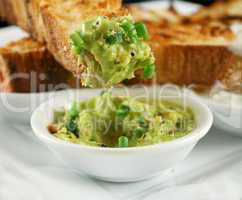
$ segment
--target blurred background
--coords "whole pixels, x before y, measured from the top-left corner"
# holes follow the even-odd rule
[[[205,5],[207,5],[215,1],[215,0],[183,0],[189,2],[197,3]],[[133,3],[138,2],[151,1],[149,0],[123,0],[124,3]],[[7,25],[8,24],[0,22],[0,27],[3,27]],[[163,1],[161,0],[156,0],[157,1]],[[152,1],[156,1],[154,0],[152,0]],[[220,0],[217,0],[218,1]]]
[[[206,5],[211,3],[215,1],[213,0],[185,0],[185,1],[197,3]],[[124,0],[125,3],[139,2],[146,1],[150,1],[148,0]],[[162,0],[157,0],[160,1]]]

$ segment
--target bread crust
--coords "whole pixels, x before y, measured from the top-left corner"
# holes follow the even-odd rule
[[[140,71],[136,73],[136,78],[128,82],[128,84],[156,84],[161,85],[169,83],[187,87],[195,90],[199,92],[209,92],[211,88],[219,86],[221,89],[238,93],[242,93],[242,57],[236,55],[225,46],[219,45],[215,46],[207,45],[199,46],[201,45],[159,45],[158,40],[150,42],[150,43],[154,52],[155,57],[160,59],[156,59],[156,76],[151,80],[142,80],[142,72]]]
[[[27,38],[11,43],[5,47],[0,49],[0,60],[1,88],[0,86],[1,91],[10,92],[18,92],[23,93],[36,92],[40,92],[58,89],[62,89],[61,87],[75,87],[75,80],[71,73],[66,70],[60,66],[60,64],[56,62],[52,55],[50,54],[45,45],[38,42],[34,42],[31,38]]]
[[[170,45],[160,46],[154,47],[154,44],[153,48],[156,58],[157,56],[157,67],[156,80],[158,84],[170,83],[174,83],[180,85],[185,85],[196,89],[203,89],[210,88],[220,81],[225,87],[225,89],[236,91],[241,91],[241,85],[242,78],[240,73],[240,79],[239,76],[235,82],[234,75],[242,71],[242,58],[236,55],[232,52],[225,46],[220,45],[216,46],[206,45],[201,46],[197,45]]]
[[[101,3],[94,4],[88,1],[80,4],[80,1],[72,1],[64,3],[59,5],[59,9],[53,6],[53,2],[47,1],[43,1],[40,7],[40,9],[45,29],[46,39],[47,45],[50,51],[55,57],[64,67],[78,76],[85,70],[85,66],[78,64],[78,58],[73,52],[71,48],[70,38],[70,34],[79,29],[81,21],[96,16],[111,16],[122,15],[127,14],[126,10],[120,9],[110,11],[107,9],[113,1],[110,1],[110,4],[105,1],[98,1]],[[73,14],[65,14],[63,13],[71,13]],[[115,4],[111,6],[116,7]]]

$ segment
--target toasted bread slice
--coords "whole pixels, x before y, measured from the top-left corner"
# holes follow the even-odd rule
[[[27,7],[26,5],[28,1],[26,0],[17,1],[15,0],[1,0],[0,3],[0,15],[1,19],[6,21],[11,24],[14,24],[19,26],[25,30],[29,32],[30,29],[29,22],[30,19],[27,11]]]
[[[181,23],[185,18],[185,17],[181,15],[172,8],[156,9],[146,9],[142,7],[137,4],[131,4],[127,5],[127,8],[130,12],[136,21],[150,22],[150,23],[154,24],[154,23],[158,25],[159,26],[163,26],[168,25]]]
[[[203,91],[211,88],[219,83],[223,84],[223,89],[235,92],[241,93],[242,91],[241,85],[242,81],[242,58],[236,55],[225,46],[221,45],[214,45],[216,46],[208,45],[199,46],[193,45],[177,45],[164,45],[157,47],[153,47],[155,54],[159,59],[157,61],[157,66],[156,83],[161,84],[168,83],[172,83],[191,87],[194,89]]]
[[[20,92],[18,93],[40,92],[52,90],[57,90],[70,87],[75,87],[76,80],[70,72],[66,70],[57,63],[53,57],[48,51],[45,45],[28,38],[26,38],[15,42],[13,42],[3,48],[0,48],[0,90],[7,92]]]
[[[94,5],[90,2],[85,4],[80,4],[80,1],[68,1],[61,3],[57,5],[53,2],[56,0],[48,1],[42,1],[45,2],[41,4],[41,11],[46,33],[46,39],[47,45],[50,51],[60,63],[69,70],[73,72],[78,75],[84,70],[83,67],[85,66],[79,66],[78,61],[78,56],[74,55],[71,47],[70,39],[70,35],[79,28],[81,21],[88,17],[96,16],[101,15],[101,16],[108,15],[112,15],[112,12],[107,12],[106,8],[102,9],[102,4]]]
[[[21,3],[25,5],[28,18],[25,21],[28,27],[22,27],[32,34],[30,35],[39,41],[45,41],[48,48],[58,62],[59,62],[68,70],[79,76],[86,70],[87,72],[87,64],[79,63],[80,60],[78,55],[73,51],[70,37],[75,31],[79,30],[81,22],[99,16],[105,16],[109,17],[118,16],[122,16],[127,14],[125,9],[120,8],[121,4],[121,0],[97,0],[93,1],[85,0],[73,0],[69,1],[63,0],[32,0]],[[10,3],[14,12],[14,17],[19,15],[14,8],[15,0],[10,0]],[[128,76],[131,77],[133,73],[126,70],[126,74],[129,72]],[[18,19],[16,21],[17,25],[21,25]],[[87,77],[91,77],[91,72]],[[96,64],[100,64],[97,61]],[[103,74],[100,78],[102,79]]]
[[[154,52],[156,60],[156,76],[154,80],[147,82],[157,84],[172,83],[182,85],[190,86],[199,90],[205,90],[209,89],[218,83],[222,83],[223,87],[227,90],[242,93],[242,50],[240,46],[242,45],[240,35],[237,31],[232,31],[233,27],[237,26],[237,29],[241,29],[242,24],[237,18],[226,21],[223,19],[203,20],[198,22],[188,22],[186,18],[184,18],[177,23],[165,23],[161,20],[160,24],[155,23],[146,20],[147,26],[152,36],[149,42]],[[131,83],[143,82],[138,75],[136,79],[131,81]]]
[[[43,0],[0,0],[0,18],[1,18],[11,24],[14,24],[19,26],[23,29],[29,33],[37,40],[41,42],[45,42],[44,31],[43,23],[40,11],[40,5],[42,1]],[[109,8],[115,9],[121,7],[121,0],[91,0],[93,1],[85,0],[71,0],[72,3],[77,5],[78,4],[86,4],[86,2],[88,2],[93,5],[97,4],[101,4]],[[54,6],[58,7],[58,4],[64,4],[62,3],[66,0],[45,0],[45,3],[48,3],[53,5]]]
[[[228,0],[226,1],[218,1],[210,6],[202,8],[197,12],[193,14],[190,18],[193,22],[197,22],[207,20],[216,20],[220,19],[221,20],[238,19],[242,19],[242,1],[240,0]]]

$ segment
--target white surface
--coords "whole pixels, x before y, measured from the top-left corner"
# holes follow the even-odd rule
[[[229,50],[230,50],[235,54],[239,56],[242,56],[242,24],[240,23],[237,24],[236,22],[235,25],[234,23],[231,27],[231,31],[232,29],[233,33],[237,35],[237,36],[234,42],[233,42],[229,48]]]
[[[176,1],[176,3],[174,5],[178,12],[184,15],[189,15],[195,12],[199,9],[200,5],[194,4],[188,3],[190,2],[180,1]],[[168,5],[167,1],[151,1],[149,2],[145,2],[141,4],[142,6],[142,8],[147,9],[156,10],[161,9],[165,9],[169,8],[169,3]]]
[[[11,125],[1,121],[0,144],[0,200],[44,200],[81,199],[83,198],[88,200],[105,199],[111,199],[110,195],[105,190],[101,188],[92,180],[83,175],[81,176],[77,175],[73,172],[64,167],[51,151],[45,146],[36,140],[36,139],[30,131],[30,127],[25,127],[11,126]]]
[[[205,136],[211,127],[213,122],[213,117],[211,112],[205,104],[202,104],[197,100],[187,96],[183,96],[182,91],[163,91],[159,88],[155,89],[149,88],[145,94],[142,88],[141,90],[137,89],[126,89],[126,91],[119,89],[113,90],[111,91],[117,95],[122,96],[126,93],[133,98],[142,97],[146,98],[151,97],[168,101],[174,101],[183,104],[183,102],[193,110],[196,121],[196,127],[193,132],[184,137],[165,143],[143,147],[131,148],[101,148],[77,145],[66,142],[56,138],[49,133],[47,127],[53,120],[53,111],[62,108],[69,108],[71,103],[75,101],[78,102],[83,101],[92,97],[99,95],[99,91],[93,90],[88,93],[84,90],[75,91],[69,95],[76,98],[65,97],[67,95],[61,95],[42,104],[35,110],[31,119],[31,125],[36,135],[40,140],[48,145],[52,149],[67,163],[74,169],[88,174],[99,179],[117,182],[126,182],[146,179],[158,174],[170,168],[185,159],[200,139]]]
[[[16,41],[20,39],[24,38],[28,36],[28,34],[21,29],[15,26],[10,26],[6,28],[1,28],[0,31],[0,47],[2,47],[9,43],[9,42]]]

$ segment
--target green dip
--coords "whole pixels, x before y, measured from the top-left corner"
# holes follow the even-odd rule
[[[49,127],[50,132],[56,137],[69,142],[79,144],[102,147],[132,147],[150,145],[173,140],[184,136],[188,134],[194,129],[196,125],[193,113],[190,108],[185,108],[179,104],[157,100],[152,100],[138,99],[127,97],[122,97],[114,96],[109,92],[105,92],[100,95],[89,100],[78,103],[74,103],[70,109],[61,111],[54,112],[54,118],[53,122]]]
[[[154,61],[154,57],[148,44],[144,42],[150,37],[144,23],[134,23],[132,16],[113,17],[109,18],[99,16],[84,22],[80,25],[80,29],[70,35],[73,50],[78,57],[80,65],[85,66],[81,79],[84,86],[93,87],[108,87],[119,83],[124,80],[133,78],[135,71],[140,69],[144,71],[144,79],[151,79],[155,71]]]

